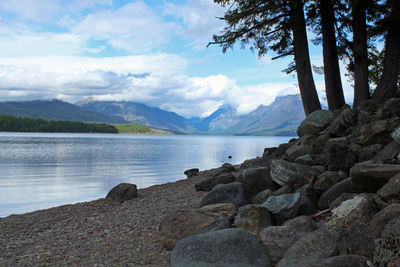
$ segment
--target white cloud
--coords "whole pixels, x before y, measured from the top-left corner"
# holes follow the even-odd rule
[[[2,10],[16,14],[24,20],[29,20],[41,22],[50,20],[50,19],[55,17],[55,16],[60,10],[60,2],[57,0],[39,0],[41,1],[35,0],[2,0],[0,3],[0,10]]]
[[[184,31],[184,35],[187,39],[192,40],[192,43],[196,49],[205,49],[208,42],[212,41],[212,35],[217,33],[222,30],[225,23],[216,17],[222,17],[226,9],[216,4],[211,0],[188,0],[188,5],[177,5],[170,3],[166,4],[165,9],[165,14],[171,15],[182,20]]]
[[[83,20],[72,28],[72,32],[85,35],[96,40],[104,40],[110,45],[116,48],[136,53],[152,51],[154,48],[158,48],[162,45],[168,43],[171,37],[177,30],[177,25],[171,22],[163,22],[157,13],[142,1],[137,1],[126,5],[116,10],[105,10],[95,13],[91,13]]]

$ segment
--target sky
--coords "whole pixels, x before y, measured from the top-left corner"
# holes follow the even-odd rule
[[[272,61],[273,53],[260,58],[249,50],[236,47],[223,54],[221,47],[214,45],[207,47],[208,42],[212,41],[212,35],[220,33],[225,23],[217,18],[223,16],[225,9],[209,0],[23,0],[0,0],[0,101],[44,99],[59,99],[73,104],[90,97],[97,100],[133,101],[175,112],[187,118],[208,116],[222,105],[230,105],[236,108],[239,114],[246,114],[261,105],[268,105],[279,95],[298,93],[296,77],[282,72],[293,59],[289,57]],[[321,48],[310,45],[311,64],[322,66]],[[313,74],[321,102],[325,103],[323,75]],[[352,102],[352,87],[343,76],[344,90],[347,102]],[[314,38],[310,32],[308,38]]]

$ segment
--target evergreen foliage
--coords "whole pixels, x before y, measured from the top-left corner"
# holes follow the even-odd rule
[[[88,123],[68,121],[56,121],[33,118],[26,118],[11,116],[0,116],[0,131],[15,132],[57,132],[80,133],[118,133],[117,128],[111,125],[106,124]]]

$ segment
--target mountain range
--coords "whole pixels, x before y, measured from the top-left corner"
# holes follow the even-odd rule
[[[96,101],[89,99],[76,103],[75,105],[58,100],[38,101],[0,102],[0,115],[11,115],[23,117],[31,117],[48,119],[53,120],[66,120],[90,122],[115,123],[125,123],[132,122],[152,127],[158,129],[171,131],[176,133],[193,134],[223,134],[246,135],[296,135],[296,129],[299,124],[305,117],[301,100],[298,95],[288,95],[286,96],[279,96],[268,106],[260,105],[256,110],[244,115],[239,115],[235,109],[228,105],[222,106],[210,115],[204,118],[193,118],[187,119],[173,112],[166,111],[156,107],[150,107],[140,103],[121,101]]]

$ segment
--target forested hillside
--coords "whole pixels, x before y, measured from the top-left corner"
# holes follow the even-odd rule
[[[24,118],[12,116],[0,116],[0,131],[15,132],[58,132],[81,133],[118,133],[117,128],[111,125],[104,124],[90,123],[77,122],[69,121],[52,121],[41,119],[28,118]]]

